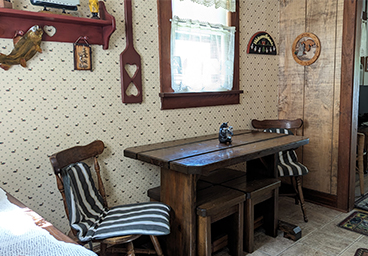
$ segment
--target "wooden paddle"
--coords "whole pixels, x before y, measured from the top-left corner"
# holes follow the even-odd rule
[[[134,48],[133,39],[132,16],[132,7],[131,0],[125,0],[124,3],[125,17],[126,39],[126,47],[124,51],[120,55],[121,82],[122,96],[122,103],[142,103],[142,91],[141,68],[141,58]],[[128,89],[131,84],[134,84],[138,92],[136,95],[130,94],[131,95],[126,94]],[[126,69],[130,66],[136,66],[136,71],[131,78]]]

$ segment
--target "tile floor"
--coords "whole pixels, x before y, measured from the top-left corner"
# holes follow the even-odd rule
[[[305,223],[299,205],[295,205],[293,198],[281,197],[279,205],[279,218],[284,221],[297,225],[302,229],[302,238],[295,242],[283,237],[281,230],[276,238],[267,236],[262,229],[256,230],[255,237],[255,251],[250,254],[245,253],[244,255],[251,256],[308,256],[312,255],[325,256],[353,256],[355,252],[358,248],[368,248],[368,236],[363,235],[337,227],[338,224],[351,213],[345,213],[307,202],[306,206],[309,222]],[[225,249],[215,254],[215,256],[229,256]]]

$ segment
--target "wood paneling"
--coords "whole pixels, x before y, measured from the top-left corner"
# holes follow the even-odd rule
[[[300,65],[296,64],[292,56],[292,52],[291,47],[295,38],[300,34],[304,32],[305,26],[305,2],[298,0],[288,0],[286,1],[280,1],[280,42],[279,51],[280,55],[279,78],[279,118],[286,118],[290,119],[303,118],[304,116],[303,112],[304,98],[304,67]]]
[[[333,121],[333,129],[332,154],[332,159],[331,182],[331,194],[337,195],[338,161],[339,129],[338,130],[340,119],[339,121],[340,113],[340,97],[341,93],[340,89],[341,83],[341,72],[335,72],[334,87],[334,98]],[[341,69],[342,47],[342,33],[343,33],[342,29],[337,29],[336,32],[336,39],[335,64],[335,70],[340,71]],[[343,27],[343,20],[344,0],[338,0],[337,10],[337,14],[336,27],[341,28]]]
[[[309,189],[329,194],[336,194],[337,181],[336,180],[337,166],[338,118],[339,94],[340,84],[337,78],[340,74],[339,54],[341,47],[342,18],[337,16],[342,15],[342,1],[328,0],[321,1],[317,0],[290,0],[280,2],[280,42],[279,105],[279,118],[300,118],[304,119],[303,134],[310,138],[310,144],[305,146],[302,151],[298,151],[299,157],[308,168],[310,172],[303,180],[303,186]],[[319,38],[321,45],[321,53],[316,62],[308,66],[302,66],[296,63],[291,54],[291,46],[295,38],[300,34],[306,32],[314,33]]]
[[[311,145],[304,147],[303,156],[303,161],[310,171],[310,174],[304,180],[303,186],[322,192],[331,193],[332,152],[332,144],[333,138],[332,134],[333,126],[334,86],[335,65],[334,56],[336,44],[336,15],[337,3],[335,0],[322,1],[314,0],[308,0],[306,10],[306,31],[313,33],[318,37],[321,43],[321,53],[316,62],[305,68],[305,91],[304,118],[306,125],[303,133],[311,138]]]

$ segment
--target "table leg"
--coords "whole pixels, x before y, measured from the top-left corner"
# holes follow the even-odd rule
[[[196,175],[190,174],[186,174],[163,168],[161,168],[161,201],[172,208],[171,215],[171,233],[166,237],[167,255],[186,256],[192,256],[196,255],[196,216],[195,212],[196,198],[196,182],[197,178]]]

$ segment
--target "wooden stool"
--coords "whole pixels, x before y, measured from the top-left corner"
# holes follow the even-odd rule
[[[160,202],[160,186],[152,188],[147,191],[147,195],[150,199],[150,201],[153,201]]]
[[[232,220],[229,226],[230,230],[227,233],[229,237],[228,244],[232,255],[243,256],[243,232],[244,206],[245,196],[242,192],[221,186],[213,186],[206,189],[200,190],[197,195],[197,248],[198,256],[210,256],[212,252],[211,240],[211,224],[230,216],[232,216]]]
[[[276,178],[269,178],[251,181],[247,181],[246,175],[241,177],[221,184],[223,186],[241,191],[246,194],[245,208],[244,213],[245,213],[244,224],[245,225],[244,232],[244,250],[250,253],[254,251],[254,206],[265,201],[265,209],[263,209],[264,217],[264,226],[267,235],[275,237],[277,236],[278,220],[278,190],[281,184],[281,182]]]
[[[205,182],[198,181],[197,198],[197,247],[198,255],[211,255],[211,253],[227,245],[228,245],[233,255],[243,255],[243,229],[245,193],[221,186],[214,186]],[[227,240],[220,239],[215,242],[212,241],[211,232],[211,224],[230,216],[231,217]],[[160,187],[155,187],[147,191],[151,201],[160,201]]]

